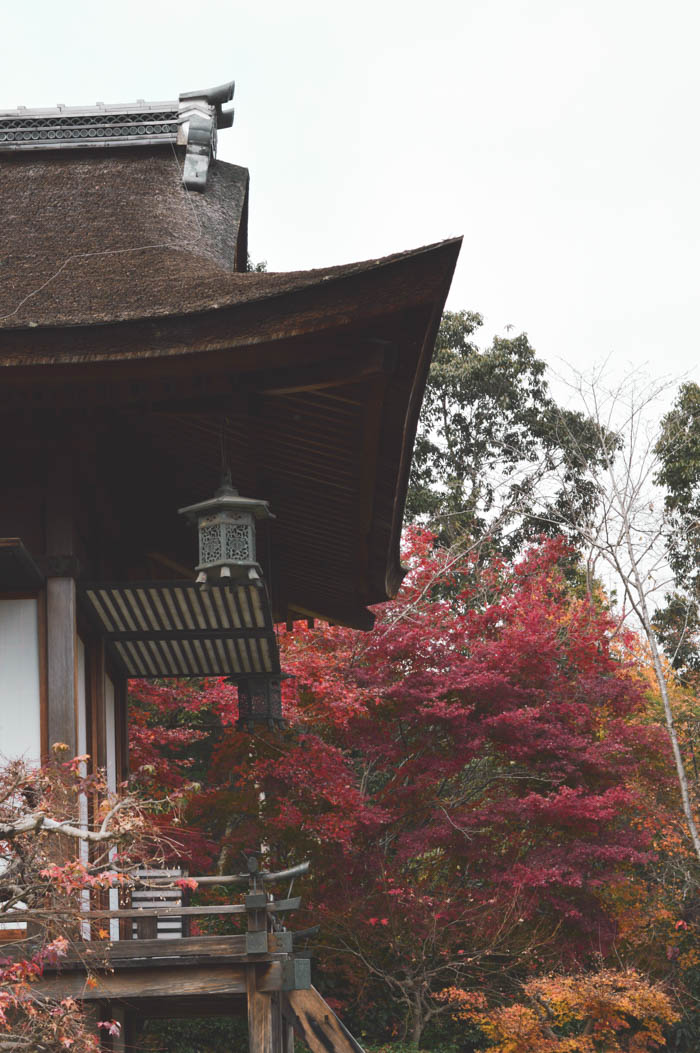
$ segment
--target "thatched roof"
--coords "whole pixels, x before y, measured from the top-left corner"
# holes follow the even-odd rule
[[[212,165],[206,193],[194,194],[182,185],[181,161],[174,147],[150,147],[100,151],[0,155],[0,326],[7,328],[30,325],[85,324],[178,312],[182,305],[210,301],[222,282],[246,266],[248,170],[218,161]]]

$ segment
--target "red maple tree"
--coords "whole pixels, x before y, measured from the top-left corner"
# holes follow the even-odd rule
[[[377,609],[377,625],[368,635],[341,627],[299,625],[281,636],[284,669],[293,675],[284,688],[289,729],[281,735],[236,732],[230,686],[220,683],[197,689],[136,686],[136,696],[147,703],[134,737],[137,758],[157,749],[147,738],[149,707],[171,708],[185,691],[179,730],[203,702],[217,725],[201,788],[192,798],[187,819],[200,856],[204,831],[212,865],[234,869],[241,849],[262,843],[275,867],[310,857],[313,878],[305,884],[309,919],[322,924],[322,946],[347,1003],[385,1007],[389,1027],[417,1046],[427,1024],[448,1009],[438,992],[448,988],[506,991],[511,979],[607,953],[617,931],[608,893],[652,860],[649,811],[657,824],[673,797],[665,737],[645,716],[646,686],[605,604],[578,593],[565,574],[572,557],[563,540],[544,540],[514,566],[495,560],[485,568],[438,548],[429,533],[414,530],[406,540],[410,573],[397,599]]]

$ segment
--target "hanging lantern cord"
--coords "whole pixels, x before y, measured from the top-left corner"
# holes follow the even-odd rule
[[[220,428],[220,448],[221,472],[222,480],[230,471],[230,467],[227,461],[226,452],[226,434],[225,432],[227,420],[226,416],[222,416]]]

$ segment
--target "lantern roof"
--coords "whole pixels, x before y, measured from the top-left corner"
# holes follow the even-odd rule
[[[203,515],[212,513],[218,510],[225,510],[233,512],[247,512],[259,519],[266,519],[275,518],[269,507],[269,502],[261,499],[242,497],[237,489],[232,485],[230,472],[226,471],[221,486],[217,490],[213,498],[179,509],[179,514],[184,515],[191,521]]]

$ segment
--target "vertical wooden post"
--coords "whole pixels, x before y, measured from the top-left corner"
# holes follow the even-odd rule
[[[257,967],[250,962],[246,968],[247,1006],[248,1014],[249,1053],[273,1053],[273,1039],[272,1004],[270,995],[259,991],[257,985]]]
[[[46,586],[47,687],[49,750],[54,742],[66,742],[73,757],[77,752],[77,643],[75,579],[70,566],[74,561],[73,481],[73,465],[70,447],[54,451],[47,484],[46,529],[46,550],[49,563]]]
[[[111,1040],[113,1053],[126,1053],[127,1047],[127,1018],[126,1011],[122,1008],[111,1005],[111,1017],[121,1025],[119,1035],[112,1036]]]
[[[101,1011],[101,1004],[97,1001],[87,1001],[83,1003],[83,1013],[89,1028],[93,1035],[100,1039],[100,1048],[103,1048],[102,1036],[100,1031],[97,1026],[98,1021],[103,1019],[104,1015]]]
[[[105,650],[104,639],[90,639],[89,650],[89,680],[90,684],[89,697],[90,728],[91,732],[89,749],[92,759],[92,771],[99,769],[106,769],[107,765],[106,727],[105,712]]]
[[[271,996],[272,1020],[272,1047],[273,1053],[294,1053],[294,1033],[293,1028],[285,1019],[282,1012],[282,1000],[280,992],[273,992]]]
[[[54,742],[64,742],[69,746],[69,758],[77,754],[76,685],[77,652],[76,617],[76,596],[74,579],[65,577],[47,578],[46,588],[47,622],[46,628],[47,642],[47,681],[48,737],[49,751]]]

